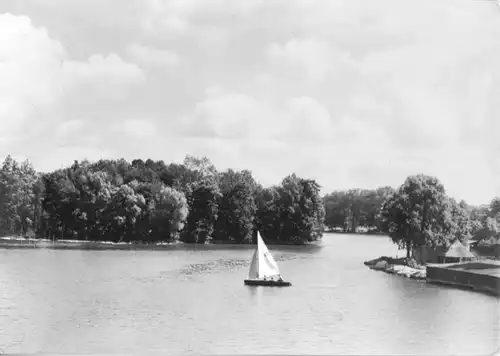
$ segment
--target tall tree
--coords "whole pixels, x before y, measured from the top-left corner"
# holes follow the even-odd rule
[[[280,210],[280,218],[282,226],[282,232],[290,242],[299,244],[308,241],[314,241],[321,238],[324,226],[324,221],[325,213],[322,199],[319,194],[320,188],[316,181],[303,179],[293,174],[283,179],[282,184],[278,187]]]
[[[9,154],[4,161],[0,173],[0,232],[4,234],[25,235],[30,229],[37,230],[37,205],[40,197],[36,195],[39,178],[31,163],[26,160],[20,166]]]
[[[257,208],[255,201],[255,194],[257,185],[250,172],[246,171],[237,172],[230,169],[217,175],[221,193],[222,194],[219,200],[219,212],[216,225],[215,234],[219,240],[224,240],[239,243],[248,243],[252,242],[255,228],[254,222]]]
[[[189,210],[189,214],[185,231],[183,241],[187,242],[204,243],[210,241],[213,234],[219,211],[218,202],[222,196],[216,182],[212,179],[204,179],[193,187],[193,191],[188,200]]]
[[[451,205],[443,186],[435,177],[418,174],[420,175],[409,176],[401,187],[392,195],[388,198],[384,204],[382,216],[383,216],[382,230],[388,234],[392,240],[407,251],[407,257],[411,256],[411,248],[420,245],[442,245],[447,243],[454,231],[452,222]]]
[[[256,229],[260,231],[263,237],[275,240],[282,240],[282,229],[283,225],[281,219],[282,211],[282,207],[279,202],[280,198],[280,194],[277,187],[273,186],[273,187],[258,189],[256,193],[256,209],[257,207],[255,222]]]

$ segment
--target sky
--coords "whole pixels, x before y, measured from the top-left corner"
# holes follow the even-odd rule
[[[289,173],[318,180],[324,193],[339,189],[400,186],[408,175],[421,173],[437,176],[451,196],[475,204],[488,203],[500,190],[500,7],[494,1],[482,0],[301,0],[43,0],[1,0],[0,5],[0,160],[8,154],[18,159],[29,159],[38,171],[49,171],[69,165],[75,160],[109,158],[138,158],[181,162],[186,154],[209,157],[218,169],[250,169],[257,180],[264,185],[277,184]]]

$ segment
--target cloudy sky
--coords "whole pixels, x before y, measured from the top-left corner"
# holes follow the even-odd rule
[[[45,0],[41,1],[1,0],[0,5],[0,157],[29,158],[38,170],[49,171],[71,163],[74,159],[125,158],[151,158],[168,162],[181,161],[186,154],[207,156],[220,168],[250,169],[263,185],[275,183],[291,172],[317,179],[326,191],[356,187],[373,188],[382,185],[399,186],[408,174],[423,173],[438,176],[450,195],[475,203],[486,203],[500,192],[500,7],[488,0],[301,0]]]

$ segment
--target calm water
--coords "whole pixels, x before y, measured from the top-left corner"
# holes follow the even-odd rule
[[[243,283],[253,250],[244,248],[155,251],[140,251],[0,250],[0,347],[7,353],[97,353],[144,354],[148,353],[285,354],[322,354],[475,355],[491,353],[499,349],[499,299],[478,293],[433,286],[368,269],[362,262],[382,255],[396,255],[397,249],[384,237],[326,234],[320,248],[303,250],[293,247],[272,249],[285,279],[290,279],[295,285],[289,288],[245,287]]]

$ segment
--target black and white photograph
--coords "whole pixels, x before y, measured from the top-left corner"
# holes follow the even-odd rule
[[[353,355],[436,356],[500,355],[500,0],[0,0],[0,355]]]

